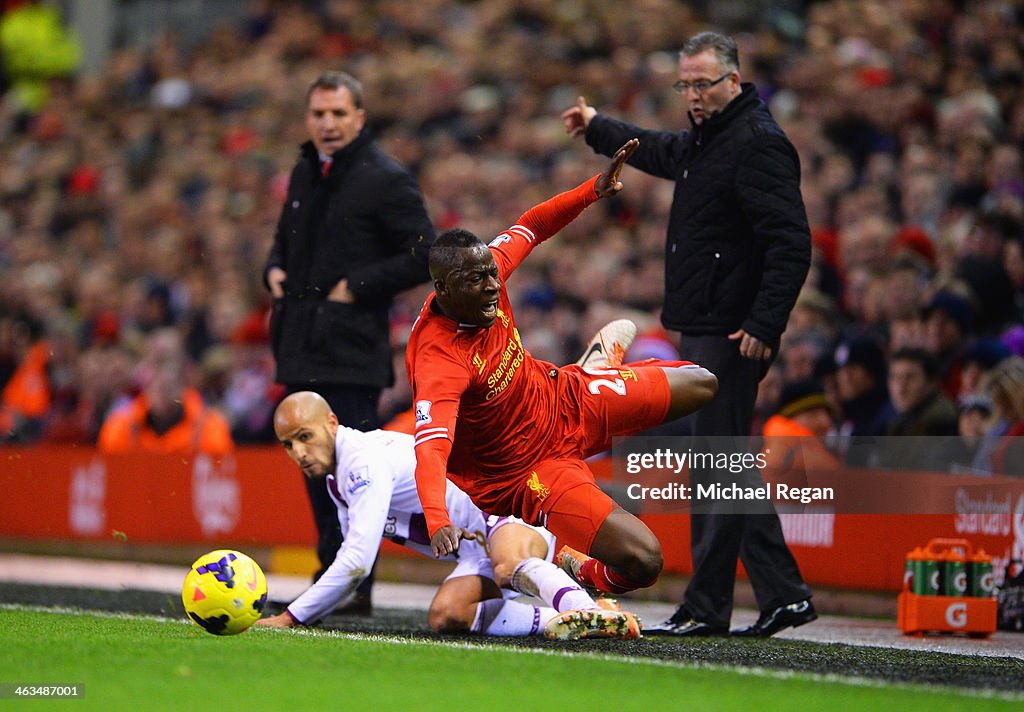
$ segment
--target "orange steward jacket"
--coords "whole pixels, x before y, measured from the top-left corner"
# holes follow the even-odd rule
[[[183,392],[184,419],[162,435],[155,432],[147,423],[148,404],[144,394],[138,396],[125,407],[110,414],[101,428],[98,439],[98,448],[105,454],[136,452],[168,453],[188,455],[203,453],[215,456],[225,455],[233,451],[234,445],[226,418],[216,410],[205,406],[199,393],[195,389],[189,388]]]

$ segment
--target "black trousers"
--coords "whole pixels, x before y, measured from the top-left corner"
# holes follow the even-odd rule
[[[314,390],[325,398],[341,424],[362,431],[368,431],[380,427],[377,409],[380,393],[379,388],[333,384],[321,384],[312,389],[308,384],[287,386],[288,394],[304,390]],[[303,477],[318,533],[317,554],[321,566],[312,579],[318,580],[334,560],[343,540],[338,519],[337,509],[330,497],[322,479]],[[357,589],[357,593],[369,595],[374,579],[375,567]]]
[[[771,501],[761,501],[740,507],[734,502],[714,502],[691,512],[691,549],[694,573],[684,595],[683,605],[695,619],[716,626],[728,626],[732,611],[737,559],[741,560],[748,575],[760,609],[764,611],[808,598],[812,594],[801,578],[798,566],[783,537],[780,521]],[[768,369],[771,361],[755,361],[739,355],[738,343],[723,336],[685,336],[681,338],[681,356],[706,368],[718,377],[719,387],[715,399],[693,416],[694,450],[726,447],[730,441],[745,448],[750,434],[758,385]],[[739,486],[764,486],[762,475],[755,468],[735,476]],[[695,470],[691,474],[691,486],[715,480],[721,482],[721,472]]]

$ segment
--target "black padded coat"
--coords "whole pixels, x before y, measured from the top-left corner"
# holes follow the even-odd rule
[[[798,154],[768,110],[752,84],[743,84],[741,93],[721,111],[690,130],[676,133],[641,129],[601,115],[594,116],[587,129],[586,141],[596,152],[610,156],[630,138],[639,137],[640,145],[628,164],[648,173],[675,181],[675,192],[668,224],[665,257],[665,293],[662,320],[665,327],[691,335],[725,335],[741,328],[776,349],[789,315],[809,269],[811,252],[810,232],[800,189],[800,168]]]
[[[274,300],[270,324],[271,344],[277,363],[277,381],[288,385],[343,384],[384,388],[394,383],[388,313],[394,295],[428,279],[427,254],[435,236],[416,181],[405,168],[384,154],[365,128],[355,140],[334,154],[328,176],[322,176],[318,154],[311,141],[304,144],[289,181],[288,192],[263,274],[276,265],[286,270],[285,297]],[[344,277],[357,302],[351,305],[326,300],[327,294]]]

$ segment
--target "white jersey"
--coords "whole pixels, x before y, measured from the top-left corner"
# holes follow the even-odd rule
[[[428,556],[433,556],[422,507],[418,497],[414,475],[416,462],[412,435],[380,430],[365,433],[339,425],[335,445],[337,462],[336,471],[325,478],[328,491],[338,510],[339,521],[344,540],[334,561],[318,581],[288,607],[289,613],[300,623],[314,622],[352,593],[372,568],[382,537]],[[476,507],[467,495],[449,481],[447,485],[446,501],[453,525],[476,533],[476,540],[463,540],[457,553],[442,558],[459,561],[449,578],[475,574],[493,579],[493,571],[486,549],[486,542],[491,532],[512,519],[489,517]],[[554,538],[545,530],[537,529],[548,542],[550,559]]]

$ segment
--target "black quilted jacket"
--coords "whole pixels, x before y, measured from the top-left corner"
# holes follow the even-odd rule
[[[668,228],[665,257],[665,296],[662,320],[665,327],[690,335],[729,334],[741,327],[776,350],[790,312],[809,269],[811,249],[806,213],[799,187],[800,170],[798,154],[771,115],[752,84],[742,84],[742,92],[720,112],[689,131],[674,133],[641,129],[597,114],[589,125],[585,140],[596,152],[610,156],[630,138],[638,137],[641,144],[628,163],[650,174],[676,181]]]

